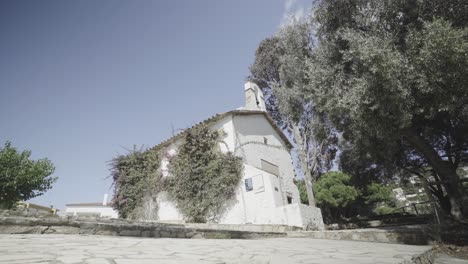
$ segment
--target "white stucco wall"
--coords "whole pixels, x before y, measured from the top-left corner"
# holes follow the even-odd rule
[[[280,173],[280,192],[282,196],[283,204],[287,204],[286,194],[291,193],[294,203],[300,202],[299,192],[293,181],[295,173],[290,153],[285,143],[263,115],[259,114],[258,115],[234,116],[233,120],[236,136],[236,149],[235,154],[243,158],[244,162],[254,167],[261,169],[261,161],[262,159],[278,166]],[[268,143],[264,145],[264,138],[266,138]]]
[[[118,218],[118,212],[113,209],[112,207],[96,206],[68,206],[67,205],[65,214],[74,216],[87,215],[95,214],[98,216],[103,217]]]
[[[162,177],[166,177],[169,176],[168,168],[169,162],[170,157],[174,156],[176,154],[177,150],[177,148],[180,142],[175,142],[171,144],[166,148],[164,155],[161,160],[161,165],[160,170],[161,168]]]
[[[173,221],[177,222],[179,221],[183,221],[183,217],[176,208],[174,203],[168,199],[167,194],[166,192],[160,192],[158,195],[157,199],[159,208],[158,209],[158,214],[159,220],[166,221]]]
[[[293,181],[295,174],[289,150],[284,142],[262,113],[254,115],[230,115],[218,121],[210,127],[214,130],[223,130],[223,142],[219,145],[222,152],[231,151],[244,160],[243,178],[238,187],[235,198],[228,206],[225,212],[217,222],[221,224],[274,224],[295,226],[305,228],[315,221],[313,225],[323,228],[320,209],[300,204],[299,192]],[[160,221],[183,221],[183,217],[178,211],[173,203],[167,198],[167,194],[160,193],[158,199],[159,208],[158,215]],[[278,177],[262,169],[261,159],[278,166],[279,173]],[[252,178],[254,190],[246,191],[244,179]],[[175,142],[168,147],[168,154],[174,155],[179,142]],[[169,176],[167,172],[168,159],[162,160],[162,170],[165,177]],[[292,204],[288,204],[287,196],[292,197]]]
[[[235,148],[235,136],[233,123],[231,114],[229,115],[220,120],[211,126],[212,131],[218,131],[222,133],[221,142],[219,144],[221,151],[226,152],[230,151],[231,153]]]
[[[282,202],[279,191],[275,191],[274,187],[279,185],[278,182],[277,177],[266,172],[244,163],[244,169],[243,178],[239,184],[234,205],[228,210],[224,216],[220,219],[219,223],[226,224],[244,224],[248,223],[255,224],[277,224],[276,220],[272,218],[278,205]],[[253,190],[249,191],[246,191],[245,184],[245,179],[253,177]]]
[[[319,208],[306,205],[299,203],[295,203],[282,206],[277,208],[276,215],[279,222],[285,222],[291,226],[301,227],[306,230],[324,230],[324,224],[322,218],[321,210]]]
[[[222,134],[221,141],[219,144],[220,150],[223,152],[233,151],[235,147],[234,131],[232,120],[232,116],[227,116],[213,124],[210,128],[214,131],[218,131]],[[169,176],[168,169],[169,162],[169,158],[173,156],[177,153],[177,149],[181,142],[181,140],[177,140],[169,145],[166,149],[164,155],[161,161],[161,170],[163,177]]]

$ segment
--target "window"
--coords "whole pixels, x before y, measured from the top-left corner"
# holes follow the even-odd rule
[[[252,178],[248,178],[244,180],[245,182],[245,187],[247,192],[252,191],[253,189],[253,183]]]
[[[288,204],[292,204],[292,197],[291,196],[287,196],[287,200]]]
[[[267,172],[276,176],[279,176],[279,170],[278,166],[274,164],[269,162],[262,159],[261,162],[261,169]]]

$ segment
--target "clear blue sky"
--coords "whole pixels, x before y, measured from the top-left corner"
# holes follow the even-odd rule
[[[185,128],[214,114],[234,109],[243,105],[243,85],[259,41],[275,33],[288,15],[301,16],[309,2],[304,0],[252,0],[148,1],[89,0],[73,1],[51,0],[32,1],[12,0],[0,2],[0,145],[9,140],[21,150],[30,148],[33,158],[49,158],[56,166],[55,174],[59,179],[51,190],[32,201],[39,204],[50,205],[63,209],[66,203],[102,201],[103,193],[112,193],[108,161],[135,145],[153,146],[171,135],[171,128]]]

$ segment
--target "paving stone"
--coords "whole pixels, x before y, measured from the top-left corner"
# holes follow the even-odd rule
[[[435,260],[434,264],[468,264],[468,260],[466,260],[455,258],[445,255],[437,255],[435,259]]]
[[[271,264],[296,263],[364,264],[368,263],[397,264],[423,252],[429,249],[429,246],[414,246],[394,244],[302,238],[271,238],[248,240],[230,239],[226,240],[210,239],[189,239],[118,237],[105,236],[49,234],[45,235],[29,234],[8,234],[0,236],[0,263],[52,263],[63,264],[68,263],[91,264],[128,264],[163,263],[167,264],[176,263],[205,263],[209,264],[232,263],[267,263]]]
[[[113,261],[111,260],[109,260],[105,258],[89,258],[84,261],[84,263],[89,264],[113,264]]]

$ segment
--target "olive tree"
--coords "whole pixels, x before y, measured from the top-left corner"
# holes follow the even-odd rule
[[[465,1],[455,0],[446,1],[412,0],[347,1],[323,0],[317,3],[314,15],[317,42],[312,55],[307,64],[308,84],[302,87],[301,94],[316,105],[317,109],[327,114],[337,129],[343,133],[343,137],[360,150],[390,166],[398,166],[418,173],[418,169],[430,167],[435,178],[449,200],[450,212],[458,220],[468,215],[466,195],[456,171],[467,157],[468,145],[468,53],[467,5]]]
[[[27,200],[42,195],[48,190],[52,188],[52,184],[57,180],[57,177],[52,176],[55,168],[50,160],[46,159],[34,160],[30,159],[31,153],[29,150],[19,151],[7,141],[1,149],[0,147],[0,208],[4,208],[9,209],[13,207],[15,203],[22,200]]]
[[[340,164],[342,168],[380,177],[391,174],[401,176],[403,171],[420,176],[423,182],[432,181],[432,185],[426,186],[454,218],[459,219],[468,216],[467,195],[456,172],[468,161],[468,6],[464,0],[317,0],[314,6],[310,21],[297,21],[278,33],[269,41],[263,42],[257,53],[256,61],[251,68],[252,75],[269,86],[274,96],[275,107],[284,119],[301,129],[312,126],[315,140],[320,139],[320,133],[338,132],[342,139]],[[302,137],[295,137],[297,143],[307,133],[298,133]],[[313,116],[308,115],[307,109],[312,109]],[[262,61],[272,67],[260,66]]]

